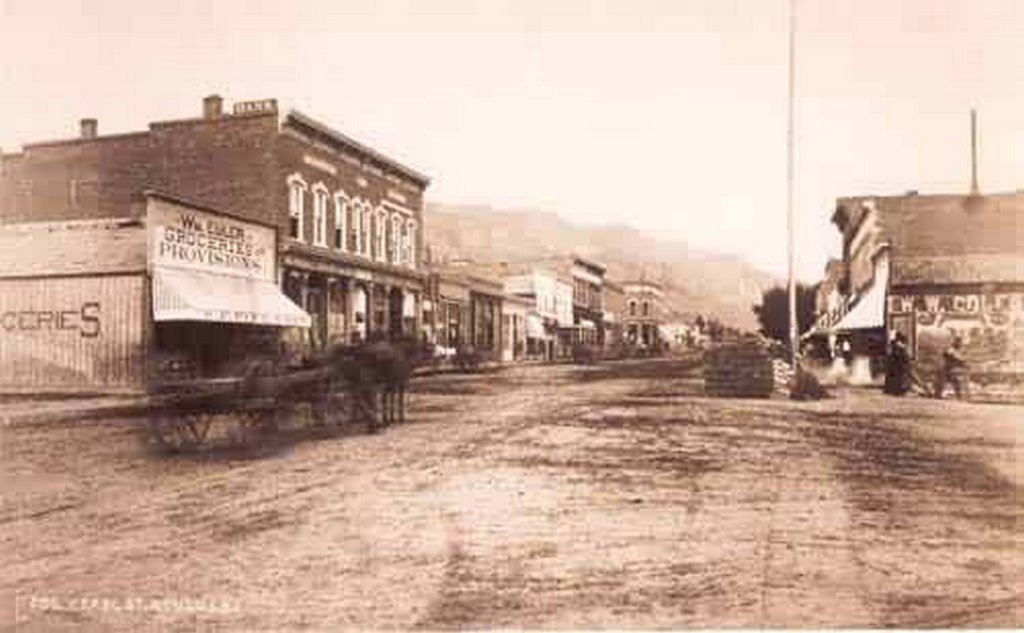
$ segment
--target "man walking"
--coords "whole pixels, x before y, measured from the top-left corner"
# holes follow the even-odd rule
[[[954,335],[950,346],[942,353],[943,365],[935,391],[935,397],[942,398],[946,384],[952,382],[957,399],[964,399],[968,397],[968,372],[967,363],[962,350],[962,338],[958,335]]]

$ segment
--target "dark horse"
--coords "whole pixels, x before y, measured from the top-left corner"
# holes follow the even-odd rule
[[[409,380],[415,366],[429,357],[429,348],[412,337],[394,337],[389,340],[381,335],[371,335],[369,340],[360,344],[334,346],[327,351],[327,361],[334,377],[347,383],[351,397],[352,419],[366,422],[372,432],[382,426],[405,421],[406,395]],[[378,415],[378,394],[380,394]]]

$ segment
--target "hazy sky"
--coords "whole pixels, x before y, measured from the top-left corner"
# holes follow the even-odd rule
[[[576,222],[620,223],[684,236],[696,248],[735,253],[777,274],[786,274],[785,167],[788,0],[727,0],[485,1],[453,0],[270,2],[227,0],[185,2],[0,0],[0,146],[7,152],[28,141],[74,136],[79,117],[97,116],[101,134],[143,129],[149,121],[198,115],[202,96],[216,92],[229,101],[275,97],[432,176],[429,200],[545,208]],[[980,110],[980,182],[984,192],[1024,188],[1024,0],[797,0],[797,274],[810,281],[819,277],[826,258],[838,252],[838,236],[828,220],[836,196],[870,193],[964,192],[969,184],[969,108]]]

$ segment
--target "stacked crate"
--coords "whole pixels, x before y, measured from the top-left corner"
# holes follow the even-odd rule
[[[706,350],[704,362],[705,391],[707,395],[722,397],[737,397],[766,398],[771,396],[775,385],[775,372],[772,360],[765,345],[755,337],[746,337],[719,343]]]

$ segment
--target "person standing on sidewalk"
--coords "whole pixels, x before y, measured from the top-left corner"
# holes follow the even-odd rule
[[[910,377],[910,358],[905,337],[901,332],[897,332],[892,340],[886,362],[885,385],[884,390],[887,394],[899,396],[905,395],[909,389]]]
[[[935,392],[935,397],[942,398],[945,387],[948,382],[953,384],[957,399],[965,399],[969,396],[968,389],[968,366],[962,348],[962,338],[958,335],[954,335],[951,344],[942,354],[943,365]]]

